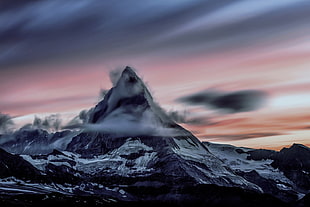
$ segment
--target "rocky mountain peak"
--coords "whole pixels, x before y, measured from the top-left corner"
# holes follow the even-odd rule
[[[155,126],[159,124],[163,126],[174,126],[176,125],[166,114],[153,99],[149,91],[142,80],[138,76],[133,69],[127,66],[123,71],[116,85],[112,88],[109,91],[103,100],[97,104],[90,116],[89,124],[110,123],[118,120],[127,121],[127,123],[140,122],[139,125],[143,123]]]

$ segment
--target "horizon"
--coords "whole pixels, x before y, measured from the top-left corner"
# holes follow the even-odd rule
[[[12,116],[17,128],[27,123],[32,123],[35,116],[42,118],[58,113],[64,124],[79,115],[80,111],[90,109],[100,100],[99,94],[111,88],[121,69],[128,65],[134,68],[147,86],[156,102],[182,126],[190,131],[202,141],[206,141],[245,147],[272,149],[278,150],[296,143],[310,147],[310,83],[309,79],[310,75],[310,30],[308,20],[310,16],[310,3],[306,1],[247,1],[224,2],[208,1],[155,2],[147,1],[143,2],[131,1],[113,4],[106,1],[69,1],[65,2],[44,0],[39,2],[35,1],[16,1],[0,4],[0,45],[4,52],[0,54],[0,113]]]

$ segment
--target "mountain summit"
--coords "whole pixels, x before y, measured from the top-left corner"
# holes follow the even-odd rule
[[[123,71],[115,87],[112,88],[101,102],[97,104],[90,116],[89,123],[89,128],[91,130],[93,126],[95,131],[105,132],[109,129],[114,129],[108,132],[117,131],[121,135],[126,135],[126,133],[133,133],[133,129],[126,130],[128,127],[123,128],[124,125],[133,126],[136,130],[136,134],[151,135],[149,134],[159,133],[161,130],[169,128],[179,128],[154,101],[149,91],[141,79],[136,74],[133,69],[127,66]],[[118,126],[123,126],[115,129]]]
[[[125,114],[129,114],[135,112],[139,119],[142,114],[142,112],[146,110],[151,108],[153,104],[153,100],[148,90],[142,81],[131,68],[127,66],[124,70],[115,87],[114,87],[108,92],[103,101],[102,101],[96,106],[94,111],[89,121],[91,123],[97,123],[104,120],[114,116],[115,117],[121,113]],[[135,111],[135,107],[139,106],[139,110]]]

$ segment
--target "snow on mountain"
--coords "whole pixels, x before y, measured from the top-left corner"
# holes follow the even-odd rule
[[[275,195],[280,198],[285,200],[289,200],[301,198],[306,194],[310,192],[310,184],[302,188],[296,180],[304,179],[301,176],[297,179],[292,178],[287,172],[290,168],[279,165],[279,160],[283,160],[288,165],[292,165],[291,163],[295,163],[296,166],[296,162],[289,161],[299,159],[300,155],[296,156],[297,151],[301,151],[294,149],[297,145],[293,145],[290,149],[285,148],[279,152],[259,149],[259,150],[241,147],[237,147],[230,145],[218,144],[207,142],[205,144],[211,153],[223,160],[226,166],[234,170],[235,173],[242,176],[250,182],[254,183],[261,187],[266,192]],[[288,156],[287,153],[283,156],[283,151],[294,151],[293,155]],[[299,170],[294,166],[294,173],[303,173],[301,169]],[[306,150],[310,149],[302,145],[298,145]],[[303,156],[308,157],[305,152]],[[304,171],[309,173],[309,170]]]
[[[291,181],[282,174],[284,173],[280,171],[271,166],[273,160],[269,159],[253,160],[247,159],[249,155],[249,151],[254,150],[247,148],[239,148],[229,145],[209,143],[205,143],[207,147],[210,151],[212,153],[223,160],[225,164],[234,170],[239,170],[245,172],[249,172],[253,170],[257,172],[263,177],[267,179],[271,179],[286,182],[291,184]]]
[[[0,147],[11,153],[20,154],[44,154],[52,152],[55,149],[64,150],[73,137],[77,135],[79,132],[69,131],[69,130],[58,132],[53,133],[49,133],[42,129],[26,129],[20,128],[22,129],[16,131],[12,134],[6,137],[6,141],[0,144]]]

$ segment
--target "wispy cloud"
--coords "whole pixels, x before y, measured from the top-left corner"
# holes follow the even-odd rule
[[[171,119],[177,123],[192,125],[200,126],[204,126],[212,124],[214,124],[210,122],[209,118],[205,117],[195,116],[190,113],[191,112],[185,111],[167,111],[169,112],[165,112]]]
[[[283,135],[282,133],[266,132],[262,133],[257,133],[239,134],[232,134],[228,135],[218,134],[214,134],[206,135],[202,136],[202,140],[203,139],[214,141],[230,141],[241,140],[257,138],[267,137],[272,136]]]
[[[242,112],[253,111],[258,109],[262,107],[264,102],[267,95],[265,92],[256,90],[248,90],[232,92],[221,92],[213,90],[208,90],[200,92],[180,98],[176,101],[190,105],[199,105],[222,111],[228,113],[237,113]]]
[[[288,112],[285,114],[281,114],[269,112],[271,113],[267,116],[266,114],[255,114],[254,119],[250,113],[249,115],[241,118],[231,118],[219,117],[210,120],[215,124],[200,126],[195,128],[197,135],[203,140],[228,142],[232,141],[243,140],[248,140],[253,139],[273,136],[273,137],[277,136],[281,137],[283,135],[291,135],[291,139],[294,140],[294,132],[302,130],[302,131],[306,131],[310,129],[308,122],[309,118],[309,114],[299,113],[295,114],[292,112]]]
[[[99,57],[107,60],[114,57],[140,55],[147,53],[167,56],[171,52],[183,54],[203,51],[207,52],[231,49],[238,47],[243,47],[260,43],[269,43],[275,41],[279,41],[287,35],[291,36],[293,32],[305,27],[309,18],[309,7],[307,2],[301,1],[291,2],[287,1],[280,3],[273,1],[267,4],[254,0],[249,8],[247,1],[213,1],[175,1],[167,3],[167,1],[140,1],[134,0],[113,2],[97,0],[84,1],[80,0],[44,0],[42,1],[31,1],[19,3],[3,4],[0,16],[0,43],[2,52],[0,56],[0,67],[7,67],[11,65],[58,60],[67,60],[74,57]]]
[[[82,96],[76,95],[78,96],[57,97],[48,98],[50,97],[48,97],[44,99],[32,100],[20,102],[15,101],[5,102],[0,103],[0,108],[5,111],[9,111],[10,109],[14,109],[18,111],[22,109],[22,113],[30,113],[34,111],[36,111],[36,113],[48,111],[51,106],[58,108],[68,109],[77,104],[81,104],[85,103],[88,105],[93,102],[94,98],[95,97],[89,96]],[[73,105],[71,104],[74,102],[76,103]]]

